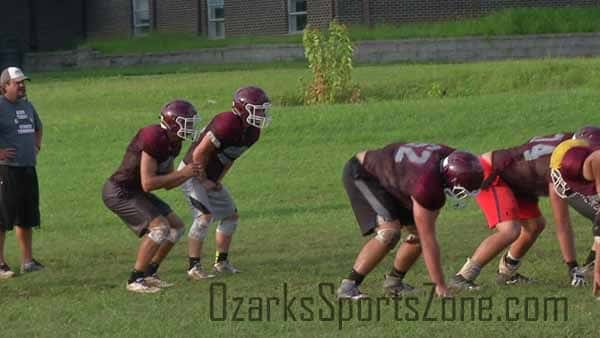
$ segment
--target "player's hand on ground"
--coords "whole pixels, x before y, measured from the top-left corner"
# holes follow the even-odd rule
[[[4,149],[0,149],[0,160],[7,160],[13,158],[16,154],[16,149],[14,148],[2,148]]]
[[[586,283],[584,273],[582,272],[580,267],[575,267],[571,269],[569,273],[571,278],[571,285],[574,287],[580,287],[585,285]]]
[[[435,290],[437,296],[441,298],[448,298],[452,297],[452,295],[448,288],[444,285],[436,285]]]

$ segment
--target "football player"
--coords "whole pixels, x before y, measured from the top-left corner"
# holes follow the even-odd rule
[[[496,231],[482,241],[479,246],[449,283],[450,287],[456,289],[478,289],[478,285],[474,282],[483,267],[487,264],[503,250],[508,248],[507,252],[500,258],[496,281],[500,284],[509,285],[533,282],[531,279],[517,272],[523,257],[545,227],[546,222],[538,207],[538,197],[550,195],[551,204],[557,223],[568,222],[568,205],[556,196],[551,186],[549,165],[551,153],[558,144],[573,137],[573,133],[560,133],[554,135],[535,137],[525,144],[511,148],[492,151],[479,156],[485,172],[485,178],[481,192],[476,199],[487,220],[489,228]],[[570,228],[570,223],[564,226]]]
[[[568,212],[562,213],[565,217],[563,221],[557,221],[557,235],[560,245],[561,253],[570,273],[571,279],[571,285],[577,287],[585,284],[585,277],[593,272],[596,252],[593,245],[583,265],[579,267],[576,257],[576,253],[574,241],[574,234],[568,216]],[[590,218],[595,212],[593,208],[589,205],[587,198],[579,194],[569,194],[568,196],[564,196],[569,205],[585,217]],[[574,134],[573,139],[580,139],[584,140],[593,146],[600,145],[600,128],[596,126],[584,126]],[[551,197],[556,195],[552,193]]]
[[[138,250],[134,268],[127,283],[127,290],[142,293],[154,293],[160,291],[160,287],[167,287],[173,285],[161,280],[156,273],[159,265],[184,232],[184,224],[166,203],[150,192],[161,188],[170,189],[179,185],[189,178],[200,173],[200,166],[196,164],[188,164],[174,172],[173,160],[180,152],[182,140],[195,140],[198,134],[197,125],[199,118],[196,110],[190,102],[182,100],[175,100],[166,104],[162,109],[160,115],[160,124],[150,125],[139,130],[128,146],[120,166],[117,170],[106,182],[103,188],[102,195],[105,205],[122,219],[136,235],[142,239]]]
[[[553,187],[558,196],[565,198],[572,196],[578,196],[587,206],[587,212],[582,208],[581,210],[588,219],[592,220],[595,252],[593,274],[593,293],[596,297],[600,291],[600,198],[598,193],[600,190],[600,145],[591,146],[584,140],[575,139],[567,141],[560,144],[553,152],[550,164]]]
[[[441,267],[440,251],[435,234],[435,222],[444,203],[446,195],[460,202],[464,199],[477,193],[483,178],[483,170],[477,157],[467,152],[459,151],[444,145],[413,143],[395,143],[379,149],[360,152],[346,163],[343,173],[343,182],[362,235],[374,235],[362,248],[348,277],[342,281],[337,291],[337,298],[359,299],[366,296],[358,289],[364,279],[401,239],[401,229],[405,229],[408,234],[397,251],[392,270],[385,277],[383,286],[386,294],[393,297],[413,291],[413,287],[403,282],[404,276],[422,252],[431,279],[435,285],[435,293],[440,296],[447,296],[448,292]]]
[[[190,147],[179,167],[183,168],[190,163],[200,163],[203,175],[187,180],[181,187],[190,206],[193,217],[193,222],[189,231],[188,247],[189,261],[188,276],[192,279],[199,280],[216,276],[202,269],[201,260],[203,242],[208,233],[210,224],[214,221],[220,222],[216,228],[216,257],[212,271],[219,273],[237,273],[241,271],[233,266],[229,259],[229,251],[233,235],[238,224],[239,217],[236,206],[228,190],[221,182],[236,160],[253,145],[258,141],[262,129],[267,127],[271,120],[268,111],[271,105],[270,100],[265,91],[258,87],[250,86],[240,88],[235,92],[231,111],[222,112],[216,115],[202,131],[200,137]]]

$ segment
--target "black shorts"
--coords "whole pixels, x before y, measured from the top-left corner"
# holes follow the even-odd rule
[[[105,205],[125,222],[128,226],[138,237],[142,237],[148,230],[148,226],[151,221],[160,216],[167,217],[172,211],[169,205],[153,194],[141,191],[132,192],[124,190],[109,179],[103,186],[102,197]]]
[[[39,189],[37,176],[35,167],[16,167],[4,165],[0,165],[0,228],[6,231],[12,230],[15,225],[26,228],[38,227],[40,224],[39,199]]]
[[[402,226],[415,224],[412,211],[402,206],[400,202],[382,187],[377,179],[364,170],[358,159],[354,157],[346,163],[343,173],[343,183],[362,234],[364,236],[371,234],[378,225],[378,216],[387,222],[398,220]]]

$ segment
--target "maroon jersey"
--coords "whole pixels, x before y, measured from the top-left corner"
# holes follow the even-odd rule
[[[551,135],[533,137],[529,142],[519,146],[505,149],[497,150],[492,152],[492,160],[493,174],[501,177],[511,188],[516,196],[535,200],[540,196],[548,196],[548,185],[550,182],[550,171],[549,167],[550,159],[553,151],[557,145],[566,140],[571,139],[574,133],[559,133]]]
[[[259,139],[260,133],[259,128],[245,126],[240,117],[231,112],[223,112],[216,115],[204,129],[197,141],[192,144],[184,158],[184,163],[188,164],[193,161],[193,152],[196,147],[204,137],[209,137],[217,150],[208,160],[206,167],[206,172],[207,178],[213,181],[217,181],[221,176],[225,167],[232,164],[238,158]]]
[[[455,150],[444,145],[415,143],[393,143],[381,149],[367,151],[363,163],[365,170],[378,179],[381,185],[401,203],[403,207],[412,210],[411,196],[426,208],[433,211],[442,208],[445,202],[444,181],[441,171],[441,161]]]
[[[150,125],[139,130],[128,146],[120,166],[114,174],[109,178],[115,183],[124,189],[142,191],[140,169],[142,150],[156,160],[158,164],[157,174],[166,174],[171,166],[175,157],[177,157],[181,149],[181,141],[171,142],[168,137],[167,132],[159,125]]]

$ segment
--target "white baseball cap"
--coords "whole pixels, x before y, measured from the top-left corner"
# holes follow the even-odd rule
[[[9,67],[5,69],[4,69],[0,75],[0,85],[3,85],[7,83],[11,80],[16,81],[21,81],[30,79],[23,73],[23,72],[20,68],[16,67]]]

